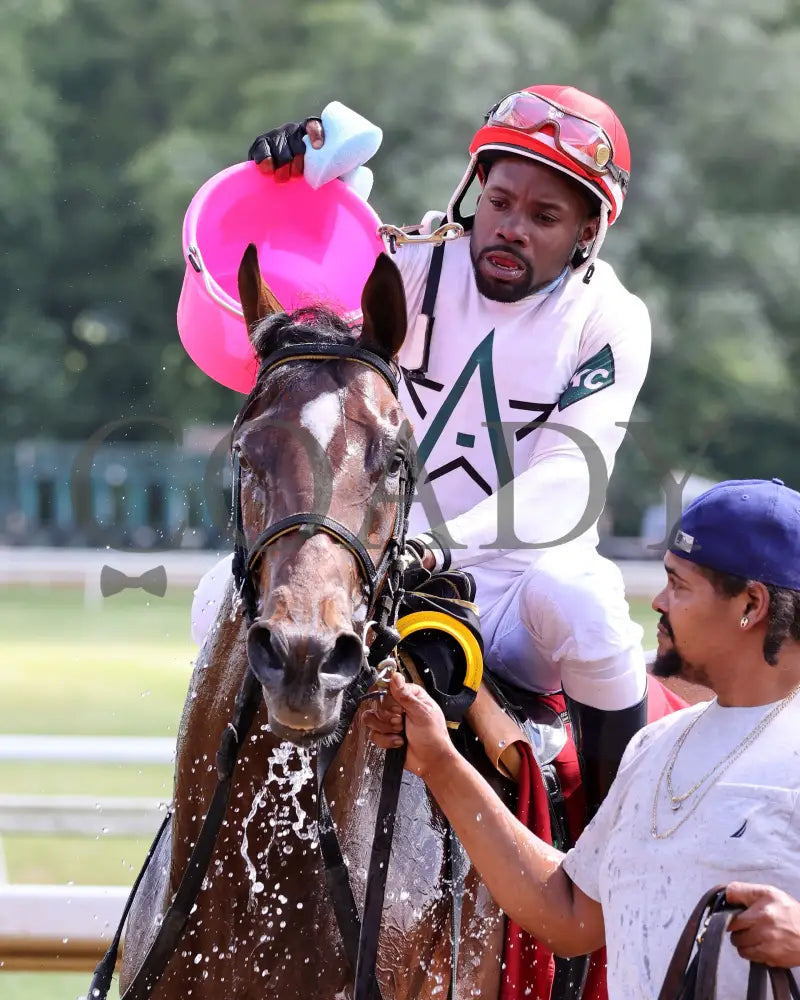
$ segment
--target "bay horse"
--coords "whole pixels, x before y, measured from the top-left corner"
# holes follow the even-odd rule
[[[353,971],[346,961],[316,839],[313,760],[338,727],[347,690],[364,666],[367,635],[374,609],[357,551],[323,530],[291,530],[270,539],[259,552],[252,579],[256,619],[247,627],[240,596],[232,586],[196,662],[179,730],[172,815],[134,899],[127,928],[119,992],[133,981],[185,870],[216,784],[215,756],[245,674],[252,669],[263,693],[236,768],[224,819],[203,884],[178,945],[150,995],[156,1000],[216,1000],[221,996],[245,1000],[340,1000],[352,996]],[[232,448],[239,467],[241,530],[249,547],[267,528],[319,507],[322,479],[324,513],[380,556],[394,540],[401,499],[398,477],[410,436],[405,416],[385,377],[369,365],[335,357],[324,361],[297,359],[305,345],[354,345],[392,365],[406,334],[405,296],[399,272],[387,256],[379,257],[364,289],[360,332],[324,310],[308,308],[286,316],[261,277],[254,246],[244,253],[239,272],[240,299],[260,368],[255,388],[235,421]],[[451,895],[447,887],[446,824],[420,779],[406,771],[402,779],[378,951],[377,978],[384,1000],[444,1000],[449,991]],[[384,755],[370,741],[357,712],[327,777],[326,793],[358,906],[363,902]],[[499,996],[504,922],[499,909],[471,866],[465,873],[455,998]],[[508,802],[510,784],[498,777],[475,740],[474,763]],[[294,355],[275,367],[262,363],[289,347]],[[318,476],[319,462],[330,471]]]

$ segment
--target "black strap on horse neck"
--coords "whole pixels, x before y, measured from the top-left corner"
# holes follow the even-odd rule
[[[177,891],[163,918],[155,938],[134,978],[122,995],[121,1000],[146,1000],[165,969],[181,936],[208,869],[216,840],[224,818],[230,794],[235,767],[241,747],[246,739],[261,698],[261,686],[248,666],[236,699],[234,717],[224,730],[216,758],[217,784],[210,804]],[[170,818],[168,814],[161,826],[129,895],[115,936],[105,955],[96,968],[87,995],[91,1000],[106,1000],[117,959],[120,941],[126,919],[142,878],[155,852]]]
[[[351,886],[348,867],[342,852],[324,790],[325,777],[338,752],[341,741],[321,746],[318,752],[316,772],[319,844],[324,863],[326,883],[347,961],[355,980],[353,1000],[381,1000],[382,996],[376,974],[377,952],[395,819],[405,760],[405,747],[386,751],[373,841],[366,883],[363,920],[360,915]],[[352,692],[351,710],[348,714],[350,722],[375,675],[367,676],[366,672]]]

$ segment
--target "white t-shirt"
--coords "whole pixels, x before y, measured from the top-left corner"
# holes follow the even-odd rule
[[[657,996],[684,924],[703,893],[714,886],[735,880],[771,884],[800,899],[800,697],[795,698],[713,785],[686,822],[665,840],[651,836],[652,810],[657,789],[657,828],[660,833],[672,828],[694,805],[699,791],[689,797],[678,811],[673,811],[660,776],[672,749],[692,718],[704,711],[707,702],[671,715],[642,729],[630,742],[609,795],[564,862],[565,871],[583,892],[602,903],[608,952],[609,1000],[652,1000]],[[675,795],[683,793],[735,748],[773,707],[722,708],[715,701],[689,734],[672,772]],[[727,939],[721,957],[717,996],[729,1000],[746,996],[747,966]]]
[[[470,257],[468,235],[446,245],[437,297],[428,371],[424,383],[405,380],[400,399],[413,426],[420,462],[425,470],[417,489],[436,498],[427,508],[418,500],[412,507],[410,534],[420,534],[445,522],[458,548],[452,548],[452,565],[466,567],[492,561],[492,568],[513,574],[526,570],[540,550],[520,548],[513,539],[531,543],[553,542],[572,532],[597,542],[595,524],[605,499],[605,483],[648,366],[651,323],[644,303],[625,289],[609,264],[599,261],[589,284],[571,271],[554,290],[537,293],[515,303],[494,302],[478,293]],[[428,244],[403,245],[393,258],[402,273],[407,300],[409,333],[399,355],[402,367],[412,369],[419,365],[421,342],[416,321],[421,309],[432,249]],[[515,537],[508,517],[503,532],[498,536],[498,488],[513,480]],[[595,464],[591,510],[586,517],[590,482],[586,453]]]

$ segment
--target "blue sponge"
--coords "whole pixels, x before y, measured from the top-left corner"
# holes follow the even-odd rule
[[[380,146],[383,134],[381,129],[356,112],[336,100],[326,106],[321,115],[325,136],[324,145],[319,149],[312,149],[308,136],[304,138],[307,150],[304,163],[304,175],[307,182],[315,189],[333,179],[345,174],[356,176],[353,172],[372,157]],[[354,186],[361,194],[360,188],[371,188],[371,176],[367,187],[367,177],[362,173]]]

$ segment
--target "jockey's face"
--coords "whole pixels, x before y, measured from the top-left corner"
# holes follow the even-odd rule
[[[653,601],[652,608],[662,616],[659,628],[659,661],[672,648],[679,669],[660,674],[664,676],[679,672],[687,680],[716,689],[714,679],[724,676],[740,642],[740,631],[738,624],[741,613],[737,608],[737,602],[719,592],[705,573],[693,563],[667,552],[664,561],[668,579],[666,585]],[[670,667],[669,657],[662,666]]]
[[[591,244],[597,232],[598,217],[592,215],[588,202],[577,184],[553,168],[523,157],[511,155],[498,160],[492,165],[480,195],[471,236],[470,249],[478,289],[485,297],[502,302],[515,302],[548,284],[561,274],[578,248]]]

